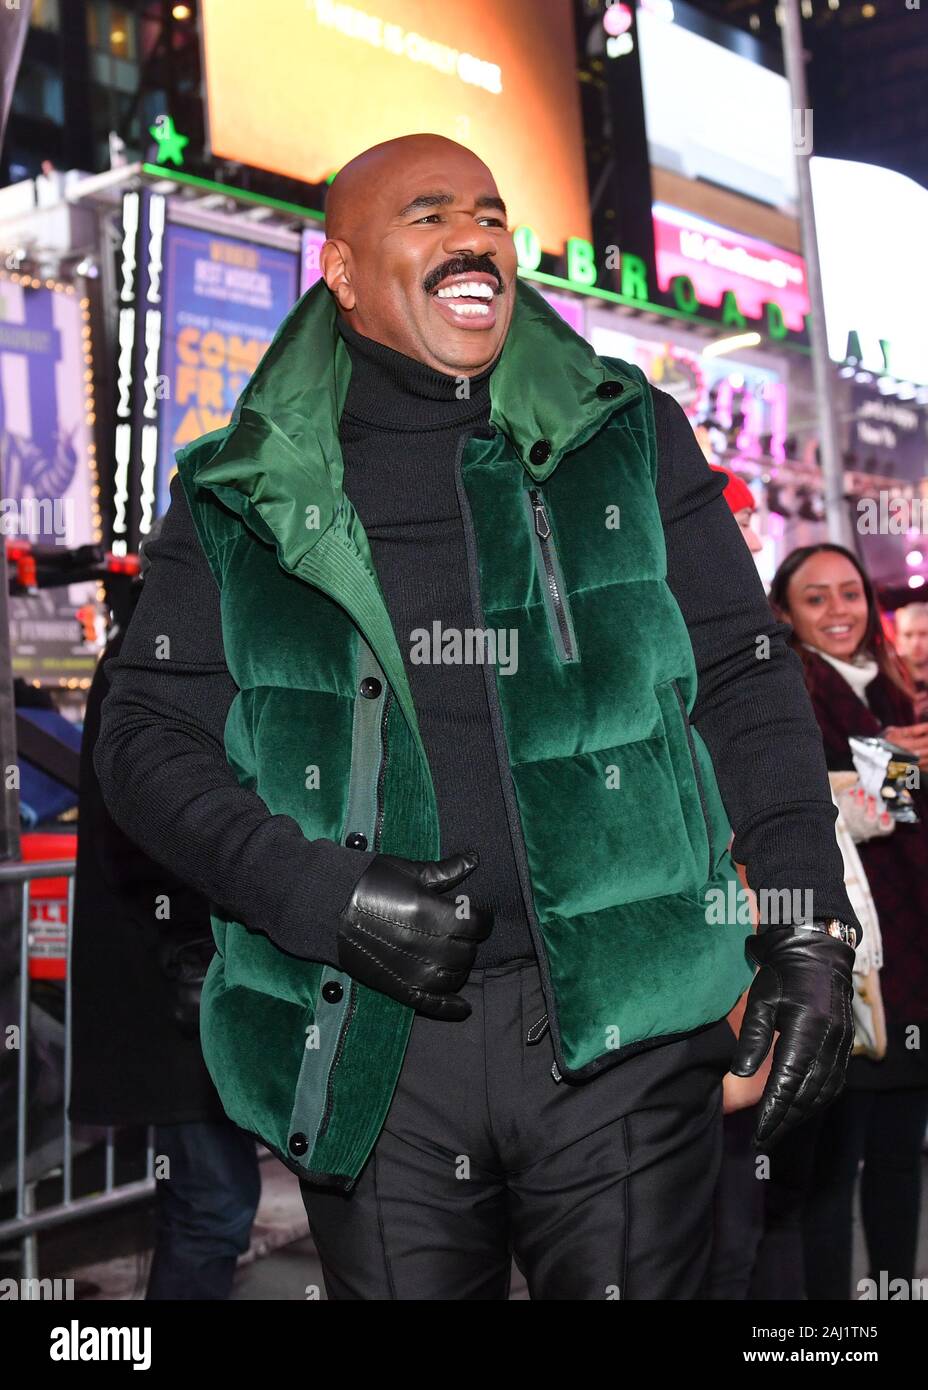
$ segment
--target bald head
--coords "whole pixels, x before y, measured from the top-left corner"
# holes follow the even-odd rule
[[[365,209],[390,196],[390,191],[401,177],[416,168],[419,161],[433,162],[460,156],[477,164],[486,176],[488,183],[496,187],[491,173],[472,151],[452,140],[436,134],[423,133],[398,137],[373,146],[362,152],[341,168],[329,188],[325,206],[326,230],[329,237],[351,239],[364,215]]]
[[[447,373],[472,376],[496,358],[511,320],[516,266],[515,249],[507,227],[506,210],[490,170],[471,150],[441,135],[417,134],[386,141],[359,154],[340,170],[329,189],[326,204],[326,241],[321,254],[321,270],[341,312],[359,332]]]

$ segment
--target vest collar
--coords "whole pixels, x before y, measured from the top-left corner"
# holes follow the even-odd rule
[[[183,446],[176,455],[179,464],[188,462],[195,485],[210,489],[264,539],[276,545],[282,564],[292,570],[339,516],[355,535],[359,524],[343,491],[343,464],[337,431],[351,372],[350,356],[337,327],[335,304],[322,279],[298,300],[283,321],[238,399],[230,423]],[[580,446],[601,427],[609,415],[640,397],[643,388],[636,378],[606,365],[529,284],[519,278],[512,323],[491,381],[491,424],[506,435],[529,477],[542,483],[570,450]],[[617,382],[622,391],[600,397],[596,390],[606,381]]]

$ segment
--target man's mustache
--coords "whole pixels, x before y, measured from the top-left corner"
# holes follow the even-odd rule
[[[484,273],[492,275],[497,281],[497,294],[503,293],[504,287],[497,267],[489,257],[454,257],[428,274],[423,284],[423,290],[430,295],[447,276],[471,273]]]

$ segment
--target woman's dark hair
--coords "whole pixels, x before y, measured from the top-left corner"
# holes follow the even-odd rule
[[[825,542],[797,548],[784,558],[774,576],[770,587],[769,600],[774,609],[784,620],[789,621],[788,593],[791,580],[801,566],[814,555],[825,552],[837,554],[851,562],[860,577],[867,603],[868,615],[866,628],[859,650],[866,650],[874,657],[882,674],[911,699],[914,693],[914,683],[886,634],[881,620],[882,612],[871,581],[858,558],[851,550],[834,543]],[[806,650],[792,632],[789,641],[808,667]]]

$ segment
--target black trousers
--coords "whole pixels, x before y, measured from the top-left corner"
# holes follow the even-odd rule
[[[916,1269],[921,1193],[922,1146],[928,1121],[928,1088],[868,1090],[846,1088],[827,1111],[819,1134],[804,1226],[807,1287],[809,1300],[856,1300],[860,1290],[852,1287],[853,1196],[861,1162],[860,1189],[861,1210],[868,1257],[867,1277],[914,1280]]]
[[[533,1299],[687,1299],[699,1297],[711,1246],[713,1194],[721,1160],[721,1083],[736,1043],[725,1019],[698,1033],[639,1054],[582,1084],[554,1080],[550,1032],[530,1044],[526,1035],[546,1011],[536,962],[520,961],[472,973],[462,992],[473,1012],[463,1023],[438,1022],[416,1014],[401,1075],[382,1133],[351,1194],[300,1184],[329,1299],[393,1300],[506,1300],[513,1256]]]

